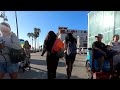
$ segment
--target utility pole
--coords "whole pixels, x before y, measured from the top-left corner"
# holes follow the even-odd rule
[[[16,22],[17,34],[18,39],[19,37],[18,26],[17,16],[17,12],[15,10],[15,16]]]

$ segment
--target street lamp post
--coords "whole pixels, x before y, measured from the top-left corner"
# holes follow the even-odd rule
[[[15,14],[16,22],[17,33],[17,37],[19,37],[18,30],[18,25],[17,16],[17,12],[15,10]]]

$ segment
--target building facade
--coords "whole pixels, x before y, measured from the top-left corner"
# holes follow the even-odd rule
[[[87,43],[88,47],[92,47],[92,44],[95,40],[95,35],[97,35],[99,33],[103,34],[103,41],[106,45],[107,44],[112,40],[114,34],[119,34],[120,36],[120,19],[119,21],[120,15],[120,11],[91,11],[88,15],[88,45]]]
[[[63,41],[64,41],[67,34],[68,33],[70,33],[70,31],[77,40],[77,45],[78,49],[80,47],[87,47],[87,30],[76,30],[68,29],[68,27],[58,27],[58,38],[59,38]]]

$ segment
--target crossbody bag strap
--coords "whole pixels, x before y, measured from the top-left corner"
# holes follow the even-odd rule
[[[11,42],[13,43],[12,37],[13,39],[13,35],[11,35]]]

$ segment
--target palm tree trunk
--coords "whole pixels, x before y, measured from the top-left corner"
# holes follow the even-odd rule
[[[29,36],[29,42],[31,45],[31,38]]]
[[[32,39],[32,51],[33,49],[33,37]]]
[[[35,53],[36,51],[36,38],[35,40]]]

